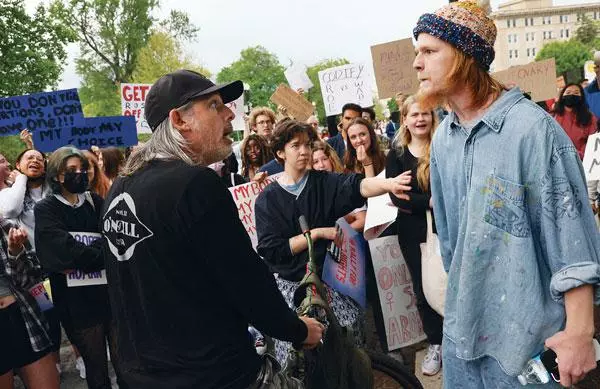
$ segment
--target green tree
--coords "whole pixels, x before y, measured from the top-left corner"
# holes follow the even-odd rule
[[[51,5],[47,8],[40,4],[33,15],[29,15],[26,11],[23,0],[3,0],[0,5],[0,65],[0,96],[12,96],[43,91],[48,88],[55,88],[59,79],[66,57],[65,45],[76,38],[70,29],[56,16],[56,5]]]
[[[239,59],[228,66],[223,68],[217,75],[217,82],[222,83],[237,80],[241,80],[250,86],[249,97],[249,101],[254,107],[261,106],[269,106],[274,108],[274,105],[270,102],[270,98],[279,84],[286,82],[284,74],[284,68],[280,63],[275,54],[271,53],[261,46],[255,46],[242,50]]]
[[[119,87],[121,83],[132,82],[141,50],[145,47],[152,32],[152,27],[166,31],[177,39],[194,39],[198,29],[191,25],[186,14],[179,11],[173,11],[165,21],[159,22],[150,15],[159,6],[159,0],[59,0],[68,1],[68,5],[62,3],[62,17],[71,24],[80,41],[80,55],[76,62],[77,73],[83,78],[79,92],[85,114],[92,116],[120,114]]]
[[[590,18],[584,14],[579,15],[578,27],[575,33],[575,39],[591,49],[600,49],[600,21],[595,21]]]
[[[183,52],[181,45],[175,38],[168,33],[163,31],[156,31],[150,37],[146,46],[140,50],[136,67],[132,75],[132,82],[137,83],[153,83],[164,74],[183,68],[194,70],[210,78],[210,72],[206,69],[194,62],[193,58]]]
[[[553,42],[549,43],[543,46],[536,57],[536,61],[552,58],[555,58],[557,74],[561,74],[572,69],[582,69],[586,61],[592,59],[592,55],[589,49],[583,44],[577,40],[573,39],[567,40],[569,41]]]
[[[394,98],[390,98],[387,102],[387,107],[390,113],[400,110],[395,99]]]
[[[307,74],[314,86],[309,90],[306,96],[308,100],[315,103],[320,125],[326,125],[326,118],[325,107],[323,101],[320,83],[318,76],[318,72],[326,69],[351,63],[346,58],[339,58],[337,59],[329,59],[323,60],[307,69]]]

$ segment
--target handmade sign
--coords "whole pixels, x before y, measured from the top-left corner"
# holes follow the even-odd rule
[[[349,64],[323,70],[318,73],[325,110],[327,116],[336,115],[342,113],[342,107],[348,103],[354,103],[364,107],[369,107],[373,105],[372,87],[370,74],[367,71],[365,63],[358,63],[354,64]]]
[[[244,96],[243,94],[236,100],[226,104],[227,108],[228,106],[235,115],[234,121],[233,119],[232,124],[234,131],[243,131],[245,128],[245,124],[244,117],[245,113],[244,100]]]
[[[284,74],[290,86],[293,90],[304,89],[302,90],[307,91],[314,86],[312,82],[308,76],[306,72],[306,66],[294,65],[284,71]]]
[[[67,275],[67,287],[75,287],[107,284],[106,271],[104,270],[88,273],[83,272],[79,270],[75,270]],[[86,232],[69,232],[77,241],[89,246],[94,241],[102,238],[102,235],[98,233]]]
[[[592,82],[596,77],[595,67],[596,67],[594,60],[590,60],[585,62],[584,67],[584,78],[585,78],[590,82]]]
[[[556,79],[556,66],[554,58],[536,62],[525,65],[515,66],[503,71],[493,73],[493,77],[505,84],[509,84],[513,83],[520,87],[522,91],[530,94],[534,102],[550,99],[557,96]]]
[[[337,291],[353,299],[364,308],[366,309],[366,240],[348,224],[344,218],[340,218],[336,224],[338,232],[336,239],[332,243],[326,255],[323,270],[323,281],[328,285]]]
[[[587,181],[591,181],[600,180],[600,133],[596,133],[588,137],[583,162],[583,166],[586,178]]]
[[[389,236],[369,241],[370,249],[386,331],[387,344],[390,351],[417,343],[425,339],[422,322],[418,311],[410,273],[400,249],[397,236]]]
[[[386,193],[385,194],[367,199],[367,211],[364,229],[364,236],[366,240],[371,240],[379,237],[389,226],[395,222],[397,214],[397,208],[391,201],[390,194]],[[385,178],[385,170],[383,170],[377,177]]]
[[[287,112],[297,120],[304,122],[313,114],[314,108],[312,104],[302,95],[298,93],[285,84],[280,84],[270,99],[275,104],[284,106],[287,110]]]
[[[139,133],[151,133],[151,130],[146,120],[144,108],[145,104],[146,96],[153,84],[137,84],[123,83],[121,86],[121,93],[122,115],[125,116],[133,116],[135,119],[137,131]]]
[[[264,189],[268,185],[276,180],[279,174],[267,177],[262,183],[252,182],[236,186],[229,188],[238,210],[239,217],[247,232],[252,242],[253,248],[256,249],[257,241],[256,220],[254,210],[255,203],[258,196]]]
[[[46,311],[54,307],[52,302],[46,289],[45,288],[43,283],[38,283],[29,290],[30,294],[33,296],[42,312]]]
[[[16,135],[20,133],[23,129],[27,129],[33,133],[39,130],[47,130],[54,131],[66,126],[73,125],[84,116],[76,89],[64,90],[9,97],[0,99],[0,136]]]
[[[35,131],[33,134],[34,143],[37,149],[43,152],[51,152],[63,146],[70,145],[80,149],[88,149],[92,146],[98,146],[99,148],[114,147],[124,147],[138,144],[135,120],[132,116],[117,116],[115,117],[105,117],[83,118],[71,125],[61,128]]]
[[[408,95],[416,93],[419,87],[419,82],[416,71],[413,67],[413,63],[415,58],[415,50],[411,38],[371,46],[371,51],[378,93],[380,99],[393,98],[398,92],[402,92]]]

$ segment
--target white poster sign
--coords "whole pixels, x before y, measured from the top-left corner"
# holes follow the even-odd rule
[[[75,287],[107,284],[106,271],[104,270],[88,273],[79,270],[75,270],[67,275],[67,287]],[[69,232],[77,241],[87,245],[89,245],[98,239],[102,238],[101,234],[88,232]]]
[[[389,193],[385,193],[385,194],[367,199],[367,211],[364,229],[364,236],[366,240],[371,240],[377,238],[396,220],[397,212],[397,208],[391,201]],[[377,177],[385,178],[385,169]]]
[[[245,123],[244,118],[245,114],[244,107],[244,96],[243,94],[236,100],[226,104],[232,111],[235,115],[235,119],[232,122],[232,124],[234,131],[243,131],[245,128]]]
[[[313,84],[306,72],[306,66],[294,65],[289,68],[285,70],[284,74],[288,82],[290,87],[294,90],[302,89],[306,91],[313,87]]]
[[[410,273],[400,249],[397,236],[393,235],[372,240],[369,243],[386,332],[387,344],[390,351],[417,343],[425,339],[422,322],[418,311]]]
[[[372,78],[366,67],[365,63],[355,63],[327,69],[318,73],[325,110],[327,116],[336,115],[342,113],[342,106],[348,103],[354,103],[359,105],[363,108],[373,106],[372,83]]]
[[[135,84],[123,83],[121,86],[121,91],[122,113],[123,116],[134,116],[136,121],[137,133],[151,133],[151,130],[145,118],[144,112],[144,108],[146,96],[153,84]]]
[[[600,180],[600,133],[596,133],[588,137],[583,162],[583,166],[586,178],[587,181],[591,181]]]
[[[596,78],[595,67],[595,62],[592,60],[590,60],[585,62],[584,67],[584,78],[585,78],[590,82],[591,82]]]

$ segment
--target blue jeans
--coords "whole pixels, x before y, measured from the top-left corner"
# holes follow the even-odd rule
[[[459,389],[511,389],[524,388],[519,382],[517,377],[512,377],[503,372],[499,364],[495,359],[488,357],[484,357],[471,361],[460,359],[456,356],[455,344],[446,337],[444,337],[442,346],[443,374],[444,388]],[[559,384],[552,381],[545,385],[529,385],[525,388],[562,388]]]

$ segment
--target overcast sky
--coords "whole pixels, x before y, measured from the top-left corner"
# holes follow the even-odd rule
[[[233,0],[217,1],[163,0],[156,16],[161,17],[168,14],[172,8],[187,11],[193,23],[201,28],[196,41],[188,46],[187,51],[193,55],[197,62],[208,68],[213,74],[238,59],[241,50],[251,46],[261,45],[278,56],[281,63],[287,67],[291,61],[297,64],[311,65],[323,59],[344,57],[353,62],[371,62],[370,45],[409,37],[418,17],[423,13],[433,11],[448,2],[444,0],[305,0],[301,1],[285,0]],[[73,61],[78,52],[76,44],[69,47],[70,58],[62,77],[60,88],[79,87],[79,78],[75,73]],[[555,5],[589,3],[595,0],[554,0]],[[505,0],[491,0],[493,10]],[[41,0],[25,0],[28,6],[32,7]]]

